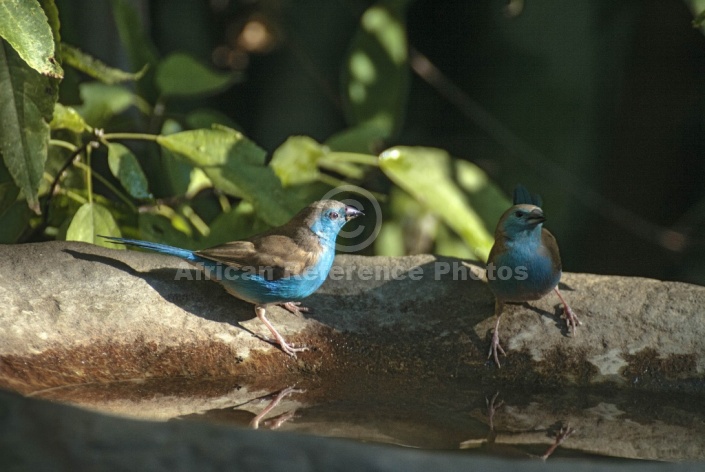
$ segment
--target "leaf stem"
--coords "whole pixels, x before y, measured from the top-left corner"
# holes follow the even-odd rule
[[[83,168],[86,173],[86,186],[88,197],[88,203],[93,204],[93,192],[92,175],[91,160],[92,150],[92,146],[88,146],[86,150],[86,163],[84,168]]]
[[[155,141],[158,139],[159,135],[150,134],[144,133],[107,133],[103,134],[101,138],[107,140],[140,140]]]
[[[104,185],[121,200],[134,212],[136,213],[138,210],[137,206],[132,203],[133,202],[115,187],[115,186],[99,173],[94,173],[94,177],[98,180]],[[76,167],[88,172],[88,166],[79,161],[75,163]]]
[[[379,161],[377,156],[362,153],[344,152],[338,152],[334,151],[329,153],[320,159],[324,161],[332,161],[345,162],[366,165],[375,167],[379,167]]]
[[[73,152],[75,152],[78,148],[77,146],[69,142],[61,140],[55,139],[50,139],[48,144],[55,146],[64,148],[69,150]]]

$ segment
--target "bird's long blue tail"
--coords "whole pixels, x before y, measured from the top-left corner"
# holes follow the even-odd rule
[[[103,236],[98,236],[109,241],[115,243],[147,249],[158,253],[175,256],[190,261],[194,261],[201,260],[194,253],[193,251],[176,247],[163,244],[140,240]]]

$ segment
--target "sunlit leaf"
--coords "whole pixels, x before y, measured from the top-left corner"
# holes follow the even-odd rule
[[[379,236],[383,238],[375,248],[385,252],[380,254],[393,256],[398,255],[428,253],[435,252],[435,244],[439,227],[443,225],[435,213],[417,200],[411,195],[398,187],[394,186],[389,190],[388,205],[382,230]]]
[[[342,79],[345,99],[345,111],[351,124],[369,123],[384,133],[385,138],[393,134],[400,125],[403,118],[408,90],[409,74],[407,63],[408,56],[405,19],[407,0],[386,0],[374,4],[363,13],[358,31],[353,39]],[[355,149],[365,152],[370,150]]]
[[[316,180],[319,174],[317,164],[318,160],[325,155],[325,151],[320,144],[310,137],[304,136],[295,136],[289,138],[276,149],[273,155],[270,165],[285,187],[290,185],[294,185],[308,183]]]
[[[7,41],[29,67],[41,74],[56,78],[63,78],[63,71],[55,56],[55,40],[49,20],[37,0],[24,0],[22,1],[0,1],[0,36]]]
[[[126,72],[116,68],[111,67],[77,48],[62,42],[61,46],[62,59],[65,63],[73,67],[106,84],[114,84],[122,82],[138,80],[143,76],[147,68],[145,65],[140,71],[134,73]]]
[[[443,150],[431,148],[413,147],[394,147],[380,154],[380,167],[390,179],[428,208],[439,215],[447,225],[455,231],[471,248],[478,258],[486,260],[493,242],[493,238],[474,209],[468,203],[463,193],[453,180],[451,161],[450,156]]]
[[[434,254],[442,256],[454,257],[464,259],[472,259],[478,257],[459,236],[445,225],[442,224],[438,226],[434,243]]]
[[[40,74],[29,67],[5,41],[0,40],[0,102],[0,153],[8,170],[17,186],[22,190],[29,206],[36,213],[40,213],[39,202],[37,194],[46,162],[49,136],[49,125],[58,91],[58,81]]]
[[[483,221],[487,230],[493,233],[497,222],[506,209],[512,205],[512,202],[502,190],[493,182],[490,179],[484,171],[474,164],[460,159],[455,160],[456,179],[457,183],[467,196],[467,200],[472,202],[472,207],[476,211]]]
[[[124,145],[117,143],[108,143],[108,161],[111,172],[119,181],[132,197],[139,199],[149,198],[148,184],[147,179],[135,155]]]
[[[189,181],[188,186],[185,193],[187,197],[192,198],[197,194],[203,190],[209,188],[213,187],[213,183],[208,177],[202,169],[198,168],[191,168],[189,175]]]
[[[405,255],[404,246],[404,232],[400,223],[396,221],[386,221],[386,219],[380,230],[380,232],[374,242],[375,254],[378,255],[394,257]]]
[[[280,225],[287,221],[301,205],[284,192],[280,181],[270,166],[264,166],[266,152],[237,131],[221,127],[213,129],[203,129],[186,131],[166,136],[158,136],[157,141],[161,146],[178,155],[193,165],[201,168],[212,182],[215,187],[231,195],[243,198],[251,202],[261,218],[271,225]]]
[[[285,187],[310,183],[319,179],[320,175],[319,169],[325,169],[351,179],[361,179],[364,175],[365,170],[362,166],[377,166],[377,158],[368,154],[345,152],[333,152],[326,146],[320,144],[311,138],[304,136],[295,136],[287,139],[274,153],[270,164]]]
[[[114,247],[102,239],[97,237],[99,235],[120,237],[121,233],[112,215],[108,209],[97,203],[85,203],[80,207],[78,211],[74,216],[69,226],[66,236],[67,240],[87,242],[100,245],[107,247]]]
[[[363,179],[366,169],[361,166],[377,166],[378,162],[375,156],[367,154],[347,152],[327,152],[319,159],[318,164],[320,168],[335,172],[351,179]]]
[[[218,72],[210,69],[186,54],[180,53],[175,53],[162,60],[157,67],[155,80],[159,91],[166,96],[195,96],[216,93],[228,87],[238,78],[234,75]]]
[[[76,133],[81,133],[84,131],[88,131],[90,128],[77,111],[73,107],[65,106],[59,103],[56,103],[52,120],[49,127],[53,130],[63,129],[67,129]]]

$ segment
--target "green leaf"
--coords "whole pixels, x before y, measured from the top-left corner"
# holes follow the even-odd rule
[[[386,219],[380,230],[380,232],[374,242],[374,251],[375,255],[396,257],[405,255],[404,246],[404,240],[405,230],[399,222],[395,221],[388,221]]]
[[[311,138],[306,136],[294,136],[289,138],[276,149],[271,160],[270,164],[275,173],[281,181],[283,186],[297,185],[311,182],[317,180],[319,175],[317,164],[318,160],[325,155],[324,149],[318,142]]]
[[[378,154],[378,151],[385,148],[380,147],[389,135],[388,130],[372,122],[364,122],[335,134],[328,139],[325,144],[335,151],[341,151]]]
[[[58,81],[38,73],[29,67],[5,41],[0,40],[0,106],[0,153],[15,183],[23,192],[29,206],[35,213],[41,213],[37,194],[46,161],[49,136],[49,125],[58,91]]]
[[[191,236],[190,231],[184,231],[188,226],[188,222],[181,216],[172,211],[171,217],[161,214],[156,214],[147,212],[143,212],[138,215],[138,221],[140,233],[140,238],[151,241],[158,241],[167,244],[183,248],[192,249],[199,249]]]
[[[163,60],[157,67],[155,79],[158,88],[163,95],[170,96],[193,96],[209,94],[213,94],[226,88],[235,82],[237,76],[231,74],[219,73],[208,68],[190,56],[180,53],[174,53]]]
[[[353,40],[342,79],[346,102],[345,110],[349,121],[354,124],[371,123],[384,133],[385,139],[393,134],[400,126],[405,109],[409,80],[406,28],[404,20],[407,0],[386,0],[378,3],[367,9],[363,14],[360,21],[360,27]]]
[[[208,130],[204,129],[186,131],[166,136],[159,136],[156,141],[163,147],[183,158],[193,165],[201,168],[212,182],[215,187],[231,195],[246,199],[252,203],[258,215],[272,226],[284,224],[300,207],[299,202],[293,201],[286,193],[271,167],[265,166],[266,152],[238,132],[222,127]]]
[[[157,142],[164,147],[184,157],[196,165],[203,167],[221,166],[230,164],[234,159],[237,163],[254,166],[265,166],[266,152],[246,137],[240,132],[223,127],[218,128],[190,130],[176,133],[165,136],[161,135],[157,137]]]
[[[139,199],[150,198],[147,179],[134,154],[124,145],[117,143],[108,143],[108,161],[111,172],[120,182],[132,197]]]
[[[195,167],[185,160],[179,159],[170,151],[166,147],[161,147],[161,165],[168,184],[171,195],[186,195],[187,198],[191,199],[203,189],[213,187],[213,184],[202,169]],[[162,127],[162,135],[174,134],[182,131],[181,126],[175,120],[166,119]]]
[[[692,21],[692,26],[696,28],[702,27],[705,22],[705,10],[701,10],[694,18]],[[691,9],[702,8],[702,5],[698,5],[699,2],[691,1]]]
[[[0,214],[0,244],[6,244],[15,243],[23,234],[29,223],[32,213],[24,202],[20,201],[13,204]]]
[[[121,237],[121,233],[113,217],[107,208],[97,203],[86,203],[82,205],[74,216],[69,226],[66,236],[66,240],[87,242],[107,247],[114,247],[101,238],[97,238],[98,235]]]
[[[156,62],[158,56],[154,45],[149,37],[145,34],[146,28],[144,28],[137,12],[132,3],[124,0],[111,0],[113,12],[121,43],[124,47],[129,57],[132,67],[136,69],[142,67],[146,64],[151,64]]]
[[[89,124],[94,127],[104,127],[112,117],[123,112],[135,103],[136,99],[133,93],[121,86],[104,84],[97,82],[80,84],[80,94],[83,104],[75,108],[85,120]]]
[[[210,128],[216,124],[222,125],[229,128],[238,129],[238,127],[232,119],[219,111],[206,108],[202,108],[191,111],[186,117],[186,122],[189,128],[193,129],[204,128]]]
[[[14,49],[26,64],[39,73],[50,77],[63,78],[63,71],[55,57],[55,44],[51,26],[47,17],[37,0],[23,0],[21,1],[0,1],[0,37],[4,38]]]
[[[213,187],[213,183],[211,181],[202,169],[198,168],[192,168],[189,176],[189,180],[188,187],[186,191],[186,196],[189,198],[193,198],[201,191],[207,188]]]
[[[262,221],[258,219],[254,213],[252,205],[248,202],[243,201],[234,208],[229,211],[222,213],[213,220],[210,226],[210,234],[201,241],[203,247],[208,247],[213,246],[230,241],[244,239],[264,229],[262,226]]]
[[[61,47],[62,59],[65,63],[86,74],[106,84],[114,84],[129,81],[135,81],[141,78],[149,67],[146,65],[139,71],[135,73],[126,72],[119,69],[113,68],[75,47],[62,42]]]
[[[15,203],[19,194],[20,190],[14,182],[12,178],[4,164],[0,161],[0,216],[11,206]]]
[[[42,9],[47,18],[49,27],[51,29],[54,41],[54,48],[56,51],[57,45],[61,42],[60,27],[60,22],[58,9],[56,5],[55,0],[39,0]]]
[[[368,154],[345,152],[328,152],[317,162],[320,168],[332,171],[351,179],[363,179],[366,169],[362,168],[361,165],[368,166],[377,166],[378,162],[376,157]]]
[[[496,184],[492,182],[484,171],[474,164],[460,159],[455,160],[456,177],[457,183],[467,196],[473,207],[484,222],[485,226],[489,232],[493,233],[497,222],[503,213],[512,205],[512,201]]]
[[[479,259],[486,260],[493,243],[493,238],[474,209],[467,202],[464,195],[453,180],[450,156],[444,150],[429,148],[400,146],[387,150],[380,155],[380,167],[393,182],[441,217],[446,224],[462,237]]]
[[[270,165],[285,187],[306,184],[318,180],[321,176],[319,169],[325,169],[335,172],[351,179],[362,179],[365,171],[360,165],[377,166],[377,158],[367,154],[344,152],[331,152],[328,147],[320,144],[310,137],[304,136],[295,136],[287,139],[274,153]]]
[[[190,163],[178,158],[170,151],[164,147],[160,147],[160,161],[159,163],[163,177],[162,182],[166,184],[166,190],[169,195],[184,195],[188,190],[191,178],[191,173],[194,168]],[[169,135],[181,132],[183,128],[180,123],[172,119],[166,119],[162,125],[161,135]]]
[[[90,128],[80,115],[74,108],[63,105],[59,103],[56,103],[52,120],[50,124],[50,130],[67,129],[76,133],[81,133],[90,130]]]

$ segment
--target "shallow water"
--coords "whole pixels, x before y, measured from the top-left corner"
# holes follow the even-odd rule
[[[552,460],[561,457],[615,458],[676,461],[705,460],[705,398],[674,393],[658,394],[632,390],[536,389],[481,385],[469,380],[448,379],[440,382],[396,378],[392,376],[373,376],[330,384],[313,377],[291,385],[267,385],[260,379],[198,379],[188,378],[141,380],[59,387],[35,392],[30,396],[79,405],[89,409],[122,416],[165,421],[202,421],[248,428],[270,429],[435,450],[454,450],[461,454],[487,454],[500,457],[537,458],[549,454]]]

